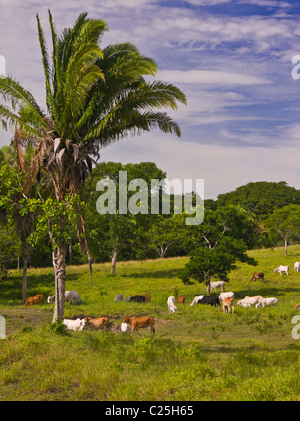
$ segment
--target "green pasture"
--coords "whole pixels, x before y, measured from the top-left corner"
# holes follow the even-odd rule
[[[200,305],[190,306],[194,295],[205,294],[205,286],[201,284],[184,286],[178,277],[179,272],[187,262],[187,258],[175,258],[141,261],[119,262],[115,275],[110,275],[110,264],[94,264],[93,279],[91,283],[87,266],[68,266],[67,271],[66,289],[78,291],[84,303],[78,306],[65,304],[65,319],[78,315],[109,316],[115,325],[120,324],[125,315],[154,315],[156,327],[155,337],[151,336],[148,329],[138,335],[129,333],[98,331],[64,332],[51,326],[54,304],[47,304],[46,297],[54,294],[54,274],[52,268],[29,270],[28,285],[28,295],[44,293],[44,304],[25,308],[21,303],[22,272],[12,271],[9,275],[8,280],[0,284],[0,314],[5,317],[7,338],[0,340],[0,400],[135,400],[300,400],[299,360],[300,340],[292,338],[292,329],[297,327],[292,322],[293,315],[300,314],[293,306],[300,302],[300,273],[293,271],[294,261],[300,261],[300,246],[289,246],[287,258],[282,248],[257,250],[248,252],[259,262],[257,267],[240,264],[230,275],[230,281],[226,286],[226,290],[235,292],[236,300],[247,295],[275,296],[279,299],[278,307],[262,308],[242,308],[235,305],[235,314],[223,314],[220,308]],[[116,293],[125,295],[148,294],[152,297],[150,303],[113,302]],[[186,305],[178,305],[178,312],[170,315],[167,308],[167,298],[171,295],[186,295]],[[280,264],[290,266],[290,276],[280,275],[272,271]],[[265,282],[260,281],[250,282],[253,272],[265,272]]]

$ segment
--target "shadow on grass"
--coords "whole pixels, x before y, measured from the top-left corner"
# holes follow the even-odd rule
[[[163,278],[171,278],[178,277],[179,273],[183,270],[181,269],[169,269],[169,270],[150,272],[137,272],[124,274],[122,275],[123,277],[142,278],[158,278],[156,279]]]
[[[22,304],[22,274],[20,271],[20,275],[16,275],[8,276],[8,279],[5,281],[0,281],[0,304],[8,306],[14,306]],[[54,274],[29,274],[27,280],[27,297],[40,293],[44,295],[44,305],[46,302],[46,295],[54,295]],[[69,281],[77,280],[79,278],[79,274],[73,274],[68,274],[67,279]]]
[[[251,296],[262,295],[260,296],[267,297],[271,297],[275,296],[276,297],[285,295],[287,293],[295,293],[295,292],[299,293],[299,288],[283,287],[270,287],[264,288],[262,285],[262,288],[254,290],[241,290],[235,293],[235,298],[237,299],[241,299],[245,297],[246,295]]]

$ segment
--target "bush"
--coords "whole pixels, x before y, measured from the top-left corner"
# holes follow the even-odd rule
[[[50,328],[54,333],[62,335],[69,335],[69,331],[68,333],[66,326],[64,325],[62,320],[58,320],[50,324]]]

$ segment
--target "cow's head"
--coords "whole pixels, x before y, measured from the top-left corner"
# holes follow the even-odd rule
[[[124,323],[131,325],[131,320],[129,316],[125,316],[123,320],[123,324]]]

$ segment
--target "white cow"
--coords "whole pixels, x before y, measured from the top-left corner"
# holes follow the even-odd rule
[[[300,270],[300,262],[295,262],[294,267],[294,271],[295,269],[298,273]]]
[[[67,329],[75,331],[79,331],[83,330],[83,329],[85,325],[85,320],[83,319],[78,318],[75,320],[69,319],[65,319],[64,318],[63,323],[67,328]]]
[[[131,331],[131,326],[130,326],[126,323],[122,323],[121,326],[121,331],[124,332]]]
[[[124,299],[123,295],[121,294],[117,294],[114,299],[115,303],[117,301],[123,301]]]
[[[203,295],[199,296],[195,296],[191,304],[189,305],[191,306],[198,303],[198,299],[199,301],[201,299],[205,296]]]
[[[223,292],[225,289],[225,282],[223,281],[217,281],[215,282],[211,282],[210,285],[211,289],[215,291],[217,287],[218,288],[221,288],[221,292]]]
[[[81,303],[82,301],[82,300],[79,295],[78,292],[74,291],[65,291],[65,301],[71,304],[74,299],[76,305]],[[52,303],[55,302],[55,295],[51,296],[48,296],[47,301],[48,303]]]
[[[280,274],[281,276],[283,271],[284,273],[285,271],[286,275],[289,275],[289,266],[284,266],[280,265],[279,267],[274,269],[274,272],[279,272]]]
[[[235,296],[234,292],[221,292],[219,296],[219,300],[222,301],[223,301],[224,298],[235,298]]]
[[[259,299],[258,303],[255,306],[256,308],[268,306],[277,306],[278,302],[278,299],[274,297],[266,297],[268,298],[263,298]]]
[[[167,302],[169,313],[175,313],[177,310],[177,308],[175,304],[175,298],[174,296],[170,296],[170,298],[169,296]]]
[[[262,296],[255,296],[249,297],[251,296],[245,296],[244,299],[239,299],[237,305],[244,307],[251,307],[253,305],[257,304],[260,299],[264,299],[263,298]]]

